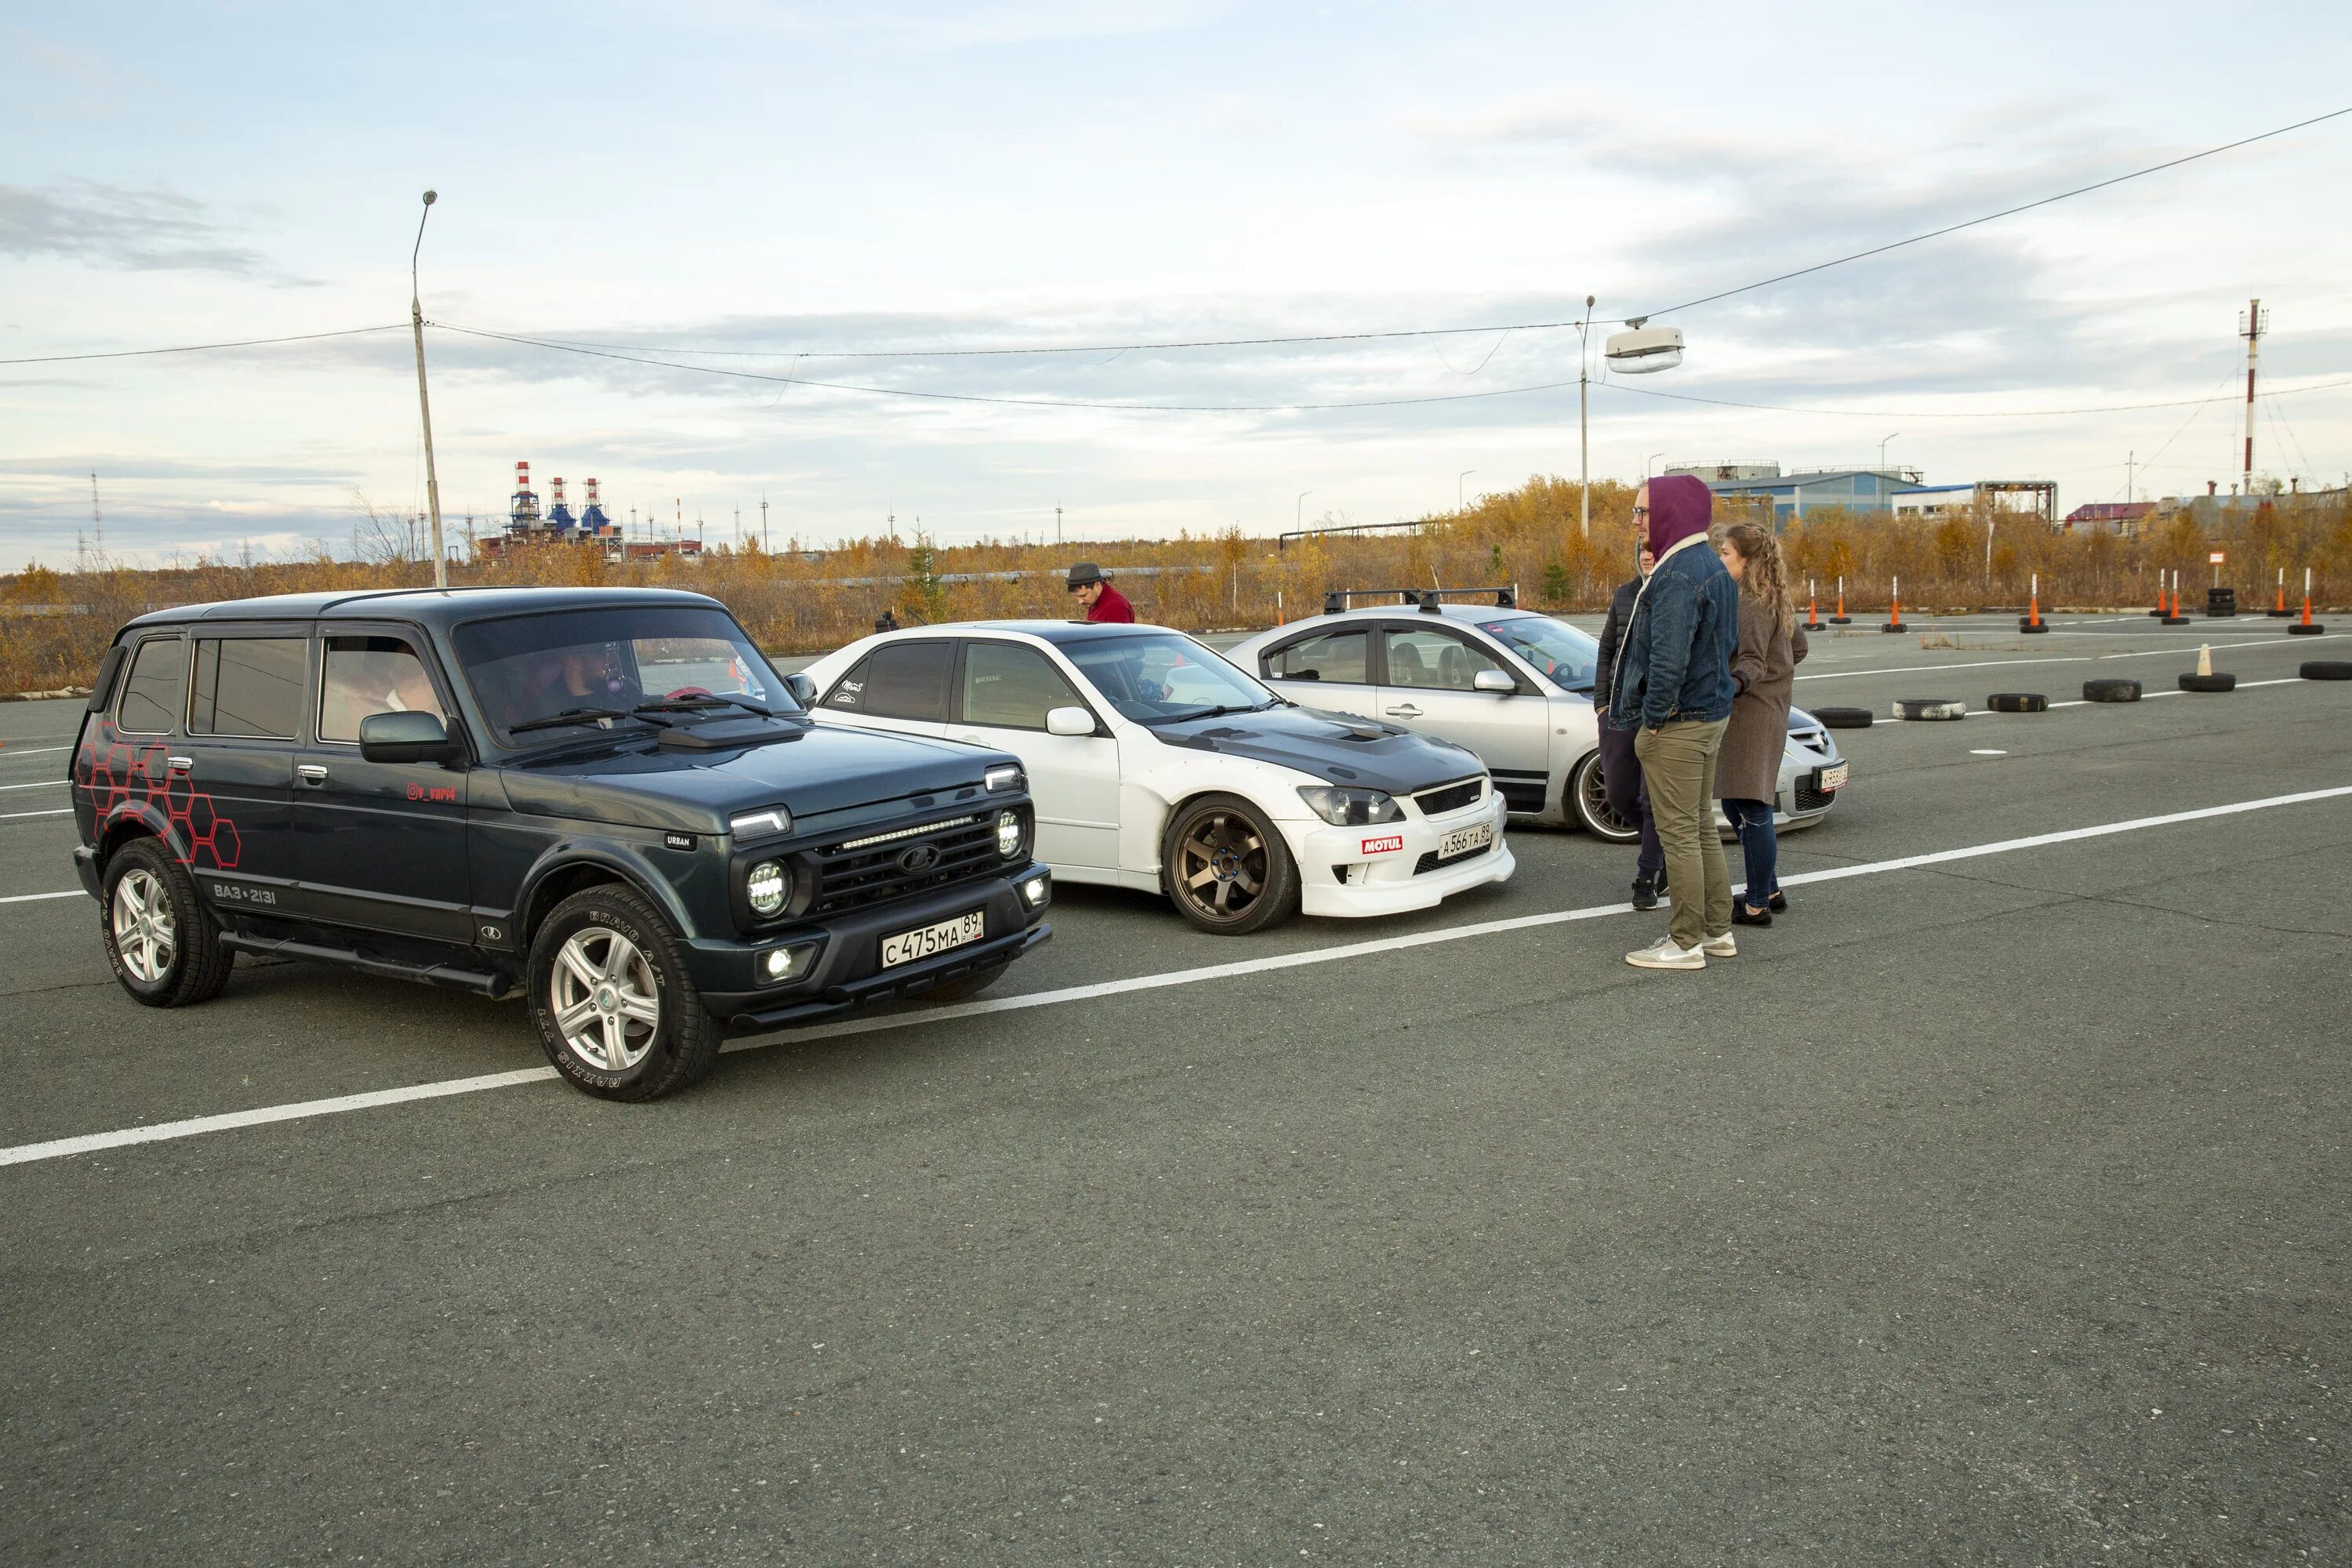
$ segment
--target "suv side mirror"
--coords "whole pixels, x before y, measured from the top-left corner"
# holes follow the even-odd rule
[[[1087,708],[1076,706],[1063,706],[1049,710],[1046,715],[1046,730],[1049,734],[1068,737],[1093,736],[1098,732],[1095,717]]]
[[[803,708],[813,708],[817,702],[817,689],[814,679],[803,673],[795,672],[785,676],[782,680],[786,689]]]
[[[397,764],[439,763],[447,765],[461,765],[465,757],[464,748],[449,736],[441,719],[430,712],[414,711],[383,711],[363,717],[360,725],[361,755],[368,762]]]
[[[1517,683],[1510,674],[1501,669],[1489,668],[1478,670],[1474,677],[1473,684],[1475,690],[1501,694],[1511,694],[1517,689]]]

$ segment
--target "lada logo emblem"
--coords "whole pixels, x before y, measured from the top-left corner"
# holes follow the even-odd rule
[[[897,865],[901,871],[909,874],[919,874],[935,868],[940,858],[940,852],[937,847],[929,845],[918,845],[902,851],[897,858]]]

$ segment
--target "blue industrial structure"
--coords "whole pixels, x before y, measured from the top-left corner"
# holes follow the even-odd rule
[[[1803,517],[1809,509],[1840,507],[1856,510],[1891,510],[1897,492],[1919,488],[1921,476],[1916,470],[1800,470],[1786,474],[1752,474],[1752,469],[1769,465],[1739,465],[1751,474],[1715,480],[1707,468],[1668,468],[1668,474],[1691,474],[1708,480],[1710,490],[1721,497],[1769,497],[1777,521]]]

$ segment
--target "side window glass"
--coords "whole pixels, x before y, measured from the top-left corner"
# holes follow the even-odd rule
[[[1270,679],[1303,679],[1361,684],[1367,680],[1368,634],[1361,629],[1322,634],[1288,645],[1269,656],[1267,674]]]
[[[301,638],[221,638],[198,641],[189,729],[191,734],[290,739],[298,732],[308,641]]]
[[[826,708],[911,721],[943,721],[946,715],[947,677],[953,646],[946,641],[896,642],[876,649],[837,684],[824,704]]]
[[[328,636],[324,643],[319,739],[329,742],[357,742],[361,721],[373,714],[389,711],[423,711],[447,720],[421,658],[406,640],[389,636]]]
[[[1077,695],[1044,653],[1018,644],[975,640],[966,644],[963,690],[963,721],[969,724],[1045,731],[1046,714],[1052,708],[1082,705]]]
[[[184,705],[186,644],[177,637],[147,640],[139,647],[118,706],[117,721],[123,732],[139,734],[169,734]]]
[[[1442,631],[1416,629],[1391,629],[1386,632],[1387,684],[1392,687],[1460,690],[1472,690],[1476,673],[1484,669],[1502,668],[1496,659]]]

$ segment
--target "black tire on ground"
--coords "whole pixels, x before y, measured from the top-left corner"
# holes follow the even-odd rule
[[[2160,620],[2160,625],[2167,626],[2179,626],[2190,625],[2191,621],[2189,617],[2179,616],[2167,616]]]
[[[2316,660],[2304,662],[2299,668],[2299,676],[2305,680],[2352,680],[2352,661]]]
[[[1939,698],[1910,698],[1895,700],[1893,709],[1896,718],[1911,721],[1948,721],[1965,719],[1967,712],[1966,700]]]
[[[2324,624],[2315,622],[2307,625],[2299,623],[2288,626],[2287,629],[2289,636],[2315,636],[2325,634],[2326,628]]]
[[[1572,772],[1565,790],[1567,815],[1586,832],[1612,844],[1631,844],[1639,840],[1639,825],[1627,823],[1613,811],[1606,798],[1600,752],[1590,753]]]
[[[531,941],[529,973],[530,1008],[548,1058],[572,1085],[599,1098],[625,1101],[646,1101],[689,1086],[709,1073],[722,1043],[721,1031],[705,1008],[684,963],[677,940],[662,915],[635,890],[621,883],[591,887],[562,901],[541,924]]]
[[[1879,629],[1882,633],[1895,634],[1906,633],[1912,630],[1910,626],[1895,622],[1882,623]]]
[[[1300,885],[1296,865],[1280,833],[1250,804],[1232,795],[1213,794],[1190,800],[1172,816],[1161,850],[1162,880],[1180,912],[1198,929],[1216,934],[1246,935],[1288,919],[1300,906]]]
[[[2027,617],[2020,617],[2019,624],[2020,633],[2027,635],[2046,634],[2050,628],[2046,622],[2034,621]]]
[[[2189,692],[2222,693],[2233,690],[2237,679],[2233,673],[2217,672],[2210,675],[2184,673],[2178,678],[2179,689]]]
[[[1829,623],[1832,625],[1841,626],[1851,624],[1852,616],[1840,615],[1829,617]]]
[[[2008,692],[1991,694],[1988,700],[1988,707],[1991,711],[2002,713],[2037,713],[2045,711],[2048,704],[2046,695],[2040,693]]]
[[[1818,707],[1808,710],[1826,729],[1852,729],[1871,727],[1874,723],[1876,716],[1872,710],[1848,707]]]
[[[2126,679],[2103,679],[2085,681],[2083,687],[2083,697],[2085,701],[2113,703],[2137,702],[2141,700],[2142,689],[2140,681]]]
[[[188,870],[160,839],[142,837],[121,846],[108,861],[102,883],[100,919],[105,950],[120,984],[136,1002],[157,1008],[193,1005],[214,998],[226,985],[235,956],[220,943],[220,927],[202,900]]]

